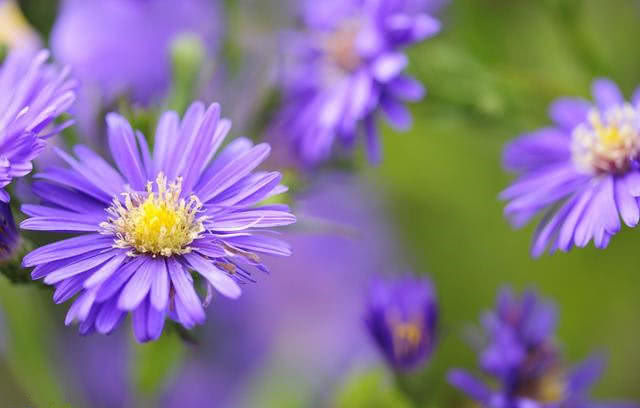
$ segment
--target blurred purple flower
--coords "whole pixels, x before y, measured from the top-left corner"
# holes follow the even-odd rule
[[[592,238],[597,248],[605,248],[611,237],[621,229],[620,216],[627,226],[635,227],[640,217],[638,199],[640,192],[640,87],[635,93],[630,103],[625,101],[618,87],[610,80],[600,79],[593,83],[594,104],[582,99],[560,99],[551,106],[550,113],[554,125],[522,136],[505,148],[504,163],[508,169],[520,174],[520,179],[501,193],[501,198],[508,201],[505,212],[515,226],[521,226],[540,213],[545,213],[535,233],[532,251],[533,256],[539,256],[548,248],[552,252],[558,249],[566,251],[574,246],[585,247]]]
[[[495,310],[488,312],[483,318],[483,325],[488,337],[488,344],[482,351],[480,355],[480,365],[485,371],[506,381],[518,376],[529,375],[534,375],[539,371],[545,369],[549,359],[555,359],[553,340],[556,323],[556,314],[555,307],[550,303],[539,298],[535,291],[529,289],[519,298],[515,296],[511,289],[505,288],[499,294]],[[524,367],[528,372],[521,372]]]
[[[183,0],[179,2],[168,0],[66,0],[62,6],[51,35],[52,51],[57,59],[71,66],[83,85],[75,113],[83,132],[94,136],[101,124],[97,119],[100,113],[120,96],[128,95],[134,103],[146,105],[164,96],[168,90],[170,82],[170,44],[177,36],[184,33],[194,33],[200,38],[213,56],[222,32],[218,9],[216,2],[205,0]]]
[[[116,113],[107,116],[111,153],[118,170],[83,145],[75,147],[76,159],[58,149],[58,154],[72,169],[54,167],[36,177],[47,180],[33,184],[34,193],[43,200],[43,205],[23,204],[22,211],[31,217],[21,223],[23,229],[77,233],[81,235],[38,248],[24,257],[23,266],[35,268],[31,276],[55,287],[54,302],[62,303],[77,295],[66,317],[65,325],[78,319],[82,335],[95,330],[101,333],[110,333],[128,312],[132,312],[134,333],[140,342],[158,338],[162,332],[166,315],[189,329],[205,320],[203,305],[195,290],[191,271],[197,271],[212,294],[213,288],[225,296],[236,298],[241,294],[239,283],[253,281],[251,270],[267,271],[258,254],[290,255],[289,245],[275,237],[257,233],[262,230],[293,223],[295,219],[286,205],[259,205],[262,201],[287,190],[280,183],[281,175],[277,172],[253,172],[270,153],[267,143],[254,146],[248,139],[236,139],[212,160],[230,129],[230,121],[220,118],[220,106],[214,103],[207,109],[197,101],[189,108],[181,122],[176,112],[166,112],[159,120],[153,153],[149,151],[144,135],[134,132],[128,122]]]
[[[4,189],[14,178],[24,176],[32,170],[32,160],[42,152],[45,147],[47,138],[56,134],[71,123],[69,122],[50,127],[56,119],[70,107],[74,100],[75,81],[68,79],[68,70],[59,70],[46,63],[49,56],[48,51],[33,52],[26,50],[15,50],[8,55],[0,68],[0,201],[8,203],[10,196]]]
[[[366,324],[374,341],[391,366],[397,370],[403,371],[417,368],[430,356],[435,346],[437,338],[437,332],[438,310],[434,291],[430,281],[425,278],[404,278],[396,281],[375,281],[369,293],[369,304],[365,318]]]
[[[498,387],[493,388],[463,370],[455,369],[448,374],[449,382],[486,408],[542,408],[639,407],[635,404],[621,403],[610,403],[596,404],[589,401],[588,392],[590,388],[600,376],[603,369],[604,361],[602,357],[594,356],[578,366],[571,369],[567,368],[553,339],[556,317],[555,309],[549,302],[540,300],[535,292],[528,290],[519,300],[509,289],[503,289],[499,295],[495,311],[485,314],[483,322],[489,343],[480,351],[480,366],[484,372],[496,378]]]
[[[74,406],[87,406],[93,408],[125,408],[134,406],[134,393],[131,375],[131,353],[130,344],[122,329],[108,336],[81,337],[67,332],[61,333],[58,339],[61,344],[60,363],[69,373],[66,379],[67,395]]]
[[[411,3],[400,0],[305,1],[302,16],[306,31],[302,33],[291,33],[282,46],[285,59],[281,77],[283,98],[283,107],[275,127],[275,132],[289,138],[296,153],[305,164],[315,164],[329,158],[336,138],[346,147],[352,146],[359,132],[364,132],[369,159],[374,163],[380,159],[380,150],[376,119],[379,111],[384,112],[392,125],[399,129],[407,129],[411,122],[410,113],[402,102],[421,100],[425,90],[417,81],[404,74],[408,59],[403,49],[434,35],[440,30],[440,23],[428,14],[413,12]]]
[[[0,202],[0,263],[13,258],[15,251],[19,248],[20,240],[20,236],[17,230],[10,206],[6,203]]]

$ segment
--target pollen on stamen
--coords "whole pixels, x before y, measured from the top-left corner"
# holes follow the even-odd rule
[[[146,193],[127,192],[122,194],[124,201],[114,197],[113,204],[107,210],[109,217],[107,221],[101,224],[103,234],[114,234],[114,247],[121,248],[130,248],[129,255],[147,254],[168,257],[191,252],[190,244],[205,231],[204,222],[208,217],[198,215],[202,207],[202,202],[194,195],[181,199],[182,182],[181,178],[177,178],[172,184],[167,185],[167,180],[163,173],[159,173],[155,181],[156,188],[154,192],[154,182],[148,181],[146,188]]]
[[[633,161],[637,160],[640,155],[640,112],[628,103],[621,106],[612,108],[604,112],[595,110],[590,111],[585,122],[574,129],[572,136],[572,152],[574,163],[582,170],[589,173],[622,173],[629,169]]]

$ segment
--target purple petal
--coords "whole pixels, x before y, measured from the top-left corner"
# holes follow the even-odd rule
[[[144,190],[147,181],[146,176],[146,172],[142,166],[142,162],[133,130],[127,120],[118,114],[111,113],[106,116],[108,132],[109,145],[113,158],[121,172],[134,190],[140,191]],[[116,194],[123,192],[119,191]]]
[[[31,267],[40,264],[71,257],[95,250],[100,249],[105,249],[111,247],[113,241],[111,237],[105,237],[99,234],[87,234],[67,239],[43,246],[32,251],[24,257],[22,265],[25,267]]]
[[[97,331],[102,334],[108,334],[112,332],[115,328],[121,321],[125,314],[125,312],[121,311],[117,306],[117,300],[115,298],[103,304],[96,318],[95,325]]]
[[[146,258],[141,263],[137,270],[125,286],[119,297],[118,306],[120,309],[129,311],[133,310],[140,305],[149,292],[154,277],[159,268],[158,264],[160,261],[150,258]]]
[[[207,202],[223,191],[228,188],[255,169],[258,165],[262,163],[269,154],[270,148],[268,144],[257,145],[247,152],[239,156],[221,169],[207,181],[205,185],[201,187],[197,193],[199,197],[203,202]]]
[[[397,76],[406,68],[408,61],[406,55],[399,53],[388,53],[378,58],[373,64],[372,71],[375,78],[380,82],[385,83],[391,80]]]
[[[150,340],[148,333],[148,311],[149,307],[147,301],[140,304],[132,313],[132,324],[135,336],[137,341],[141,343],[146,342]]]
[[[150,299],[152,308],[156,311],[160,311],[166,308],[169,298],[169,280],[167,268],[165,261],[161,260],[157,265],[158,269],[155,273],[155,277],[153,279],[151,287],[151,294]]]
[[[89,270],[106,262],[120,253],[116,251],[108,251],[108,252],[96,255],[96,256],[76,262],[61,268],[47,275],[43,281],[47,284],[54,284],[70,277]]]
[[[201,323],[205,321],[205,314],[200,300],[187,273],[179,263],[171,258],[167,260],[167,268],[174,288],[177,296],[181,301],[184,310],[194,322]]]
[[[188,262],[193,269],[199,273],[218,291],[225,296],[233,299],[238,298],[241,294],[241,290],[236,281],[224,272],[215,267],[212,261],[206,259],[195,253],[184,254],[184,259]]]
[[[395,97],[401,100],[414,102],[422,100],[425,94],[425,89],[420,82],[406,75],[399,75],[389,82],[388,85],[389,92]]]
[[[588,113],[592,106],[589,102],[582,99],[568,98],[564,98],[556,101],[551,105],[550,111],[550,115],[555,124],[568,131],[572,131],[577,126],[585,121]]]
[[[592,92],[599,109],[605,111],[612,107],[624,104],[624,98],[618,86],[612,81],[608,79],[598,79],[593,82],[592,88]]]
[[[412,121],[410,112],[402,103],[390,98],[383,98],[381,101],[381,107],[386,116],[393,128],[399,131],[407,131],[411,126]]]

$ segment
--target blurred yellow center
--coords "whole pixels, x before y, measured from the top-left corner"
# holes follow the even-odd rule
[[[640,112],[628,103],[622,106],[613,108],[603,113],[597,110],[593,110],[588,114],[587,121],[574,129],[572,137],[572,150],[574,161],[579,168],[589,173],[617,173],[627,171],[632,160],[636,159],[640,153]]]
[[[413,319],[405,320],[393,315],[388,315],[388,321],[391,331],[394,353],[399,356],[406,356],[414,352],[421,344],[423,342],[425,333],[423,325],[423,319],[419,316]]]
[[[546,403],[552,403],[560,401],[564,398],[565,394],[565,384],[563,376],[559,375],[554,375],[544,376],[541,380],[538,390],[538,401]]]
[[[190,244],[205,230],[203,223],[207,217],[196,217],[202,206],[196,195],[189,196],[188,201],[180,197],[182,183],[180,178],[168,186],[166,178],[161,172],[155,181],[157,192],[153,188],[153,182],[147,182],[146,194],[142,195],[135,193],[124,193],[124,206],[119,199],[114,199],[112,206],[107,210],[110,215],[109,220],[101,225],[105,232],[116,235],[115,246],[121,248],[132,248],[131,255],[143,253],[149,253],[154,256],[161,255],[166,257],[191,252]]]
[[[340,26],[336,31],[326,37],[325,42],[325,49],[327,54],[334,64],[344,71],[351,72],[358,68],[361,63],[361,58],[356,48],[356,41],[358,33],[360,29],[360,22],[355,21],[349,21]]]
[[[560,367],[556,366],[548,369],[543,375],[522,385],[522,388],[517,391],[518,395],[533,399],[541,403],[550,404],[561,402],[566,398],[566,372]]]

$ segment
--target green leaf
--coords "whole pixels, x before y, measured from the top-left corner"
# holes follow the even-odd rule
[[[356,374],[347,380],[338,393],[335,406],[339,408],[363,407],[374,408],[410,408],[413,406],[400,391],[396,389],[392,377],[382,369],[375,370]]]

